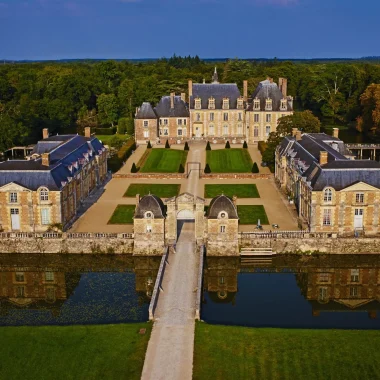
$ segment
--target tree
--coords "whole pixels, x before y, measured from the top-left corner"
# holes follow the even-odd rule
[[[291,115],[285,116],[280,118],[279,121],[276,132],[280,138],[284,137],[287,135],[291,134],[293,128],[296,128],[304,133],[316,133],[320,132],[321,123],[317,117],[313,115],[311,111],[308,110],[300,112],[296,112]]]
[[[358,119],[358,128],[360,131],[367,132],[369,131],[378,132],[380,131],[380,84],[370,84],[361,96],[360,98],[362,109],[362,115]]]
[[[228,140],[227,141],[225,145],[225,149],[230,149],[230,144]]]
[[[91,127],[89,128],[94,129],[98,127],[98,117],[96,109],[89,110],[88,111],[87,106],[82,106],[78,113],[76,124],[77,124],[77,132],[83,136],[84,130],[87,127]]]
[[[258,163],[254,162],[252,168],[252,173],[259,173],[259,169],[257,164]]]
[[[109,145],[113,147],[118,150],[122,147],[123,143],[124,143],[122,139],[117,136],[119,135],[115,135],[110,138],[108,146]]]
[[[248,142],[244,141],[243,146],[244,149],[247,149],[248,147],[247,143]]]
[[[165,149],[170,149],[170,145],[168,140],[166,140],[165,147]]]
[[[117,100],[114,94],[102,94],[97,98],[98,114],[99,120],[102,125],[110,125],[113,127],[115,122],[118,120],[118,105]]]
[[[185,173],[185,170],[182,164],[180,164],[179,167],[178,173]]]
[[[185,151],[189,151],[190,150],[189,147],[187,140],[185,143],[184,149]]]
[[[207,141],[206,150],[211,150],[211,146],[209,141]]]
[[[204,170],[204,173],[208,174],[211,173],[211,169],[208,163],[207,162]]]
[[[138,172],[138,168],[137,168],[135,163],[133,162],[131,169],[131,173],[137,173]]]
[[[126,133],[127,129],[128,119],[126,118],[121,118],[118,120],[118,124],[117,129],[118,134],[124,135]]]
[[[150,140],[149,142],[148,140],[147,149],[151,149],[152,147]]]

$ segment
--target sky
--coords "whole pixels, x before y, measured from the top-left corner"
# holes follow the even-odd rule
[[[380,13],[380,0],[162,0],[0,0],[0,59],[19,60],[93,58],[124,59],[169,57],[173,55],[198,55],[202,58],[323,58],[354,58],[366,56],[380,56],[380,30],[378,18]]]

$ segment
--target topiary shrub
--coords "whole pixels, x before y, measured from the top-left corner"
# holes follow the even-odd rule
[[[247,149],[248,147],[247,143],[248,142],[244,141],[243,146],[244,149]]]
[[[252,173],[259,173],[259,169],[257,164],[255,161],[252,167]]]
[[[204,173],[208,174],[211,173],[211,169],[209,165],[210,164],[206,164],[204,171]]]
[[[147,149],[151,149],[152,147],[151,142],[150,144],[150,140],[149,142],[148,140]]]
[[[179,167],[178,173],[185,173],[185,170],[182,164],[180,164]]]
[[[207,141],[206,150],[211,150],[211,146],[209,141]]]
[[[166,139],[165,148],[166,149],[170,149],[169,141],[167,140]]]
[[[225,149],[230,149],[230,145],[229,141],[227,141],[225,147]]]
[[[189,147],[187,140],[185,143],[184,149],[185,151],[189,151],[190,150]]]
[[[138,172],[138,168],[137,168],[135,163],[133,162],[131,169],[131,173],[137,173]]]

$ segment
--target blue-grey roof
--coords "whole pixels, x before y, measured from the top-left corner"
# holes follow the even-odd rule
[[[174,96],[174,108],[171,108],[171,96],[163,96],[157,105],[154,110],[158,117],[189,117],[189,111],[187,105],[181,98],[181,96]]]
[[[165,211],[165,207],[162,200],[158,197],[152,194],[150,194],[142,197],[137,206],[135,211],[134,218],[140,219],[145,217],[145,213],[149,211],[153,213],[155,219],[164,218],[166,214]]]
[[[238,216],[237,209],[232,200],[232,199],[224,195],[219,195],[211,200],[207,213],[207,217],[210,219],[217,219],[219,215],[219,213],[223,211],[227,213],[228,215],[228,219],[238,219]]]
[[[222,109],[223,102],[223,98],[229,98],[230,103],[229,104],[230,109],[237,109],[237,100],[241,95],[237,85],[235,84],[226,84],[212,83],[210,84],[193,84],[193,94],[190,98],[190,108],[194,109],[195,98],[201,98],[201,105],[202,109],[208,109],[208,102],[210,97],[213,97],[215,100],[215,109]]]
[[[141,106],[137,112],[135,116],[135,119],[157,119],[157,116],[154,111],[153,108],[149,102],[144,102]]]

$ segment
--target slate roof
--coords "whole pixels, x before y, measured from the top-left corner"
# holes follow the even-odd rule
[[[157,105],[154,109],[155,113],[158,117],[189,117],[189,111],[186,102],[182,101],[181,96],[174,96],[174,108],[171,108],[171,101],[170,96],[163,96]]]
[[[134,218],[136,218],[140,219],[145,217],[145,213],[149,211],[153,213],[155,219],[160,218],[164,218],[166,214],[165,209],[165,207],[162,200],[158,197],[152,194],[150,194],[142,197],[139,203],[136,208]]]
[[[232,200],[232,199],[224,195],[219,195],[211,200],[208,210],[207,217],[210,219],[217,219],[219,214],[221,211],[225,211],[228,215],[228,219],[238,219],[238,216],[237,209]]]
[[[149,102],[144,102],[138,111],[135,116],[135,119],[157,119],[157,116],[154,111],[153,108]]]
[[[190,98],[190,108],[194,110],[195,98],[200,97],[201,99],[201,105],[202,109],[208,109],[208,101],[210,97],[214,97],[215,101],[215,109],[222,109],[223,102],[223,98],[229,98],[230,101],[229,106],[230,109],[237,109],[237,100],[241,95],[237,85],[235,84],[226,84],[212,83],[210,84],[193,84],[193,94]]]

